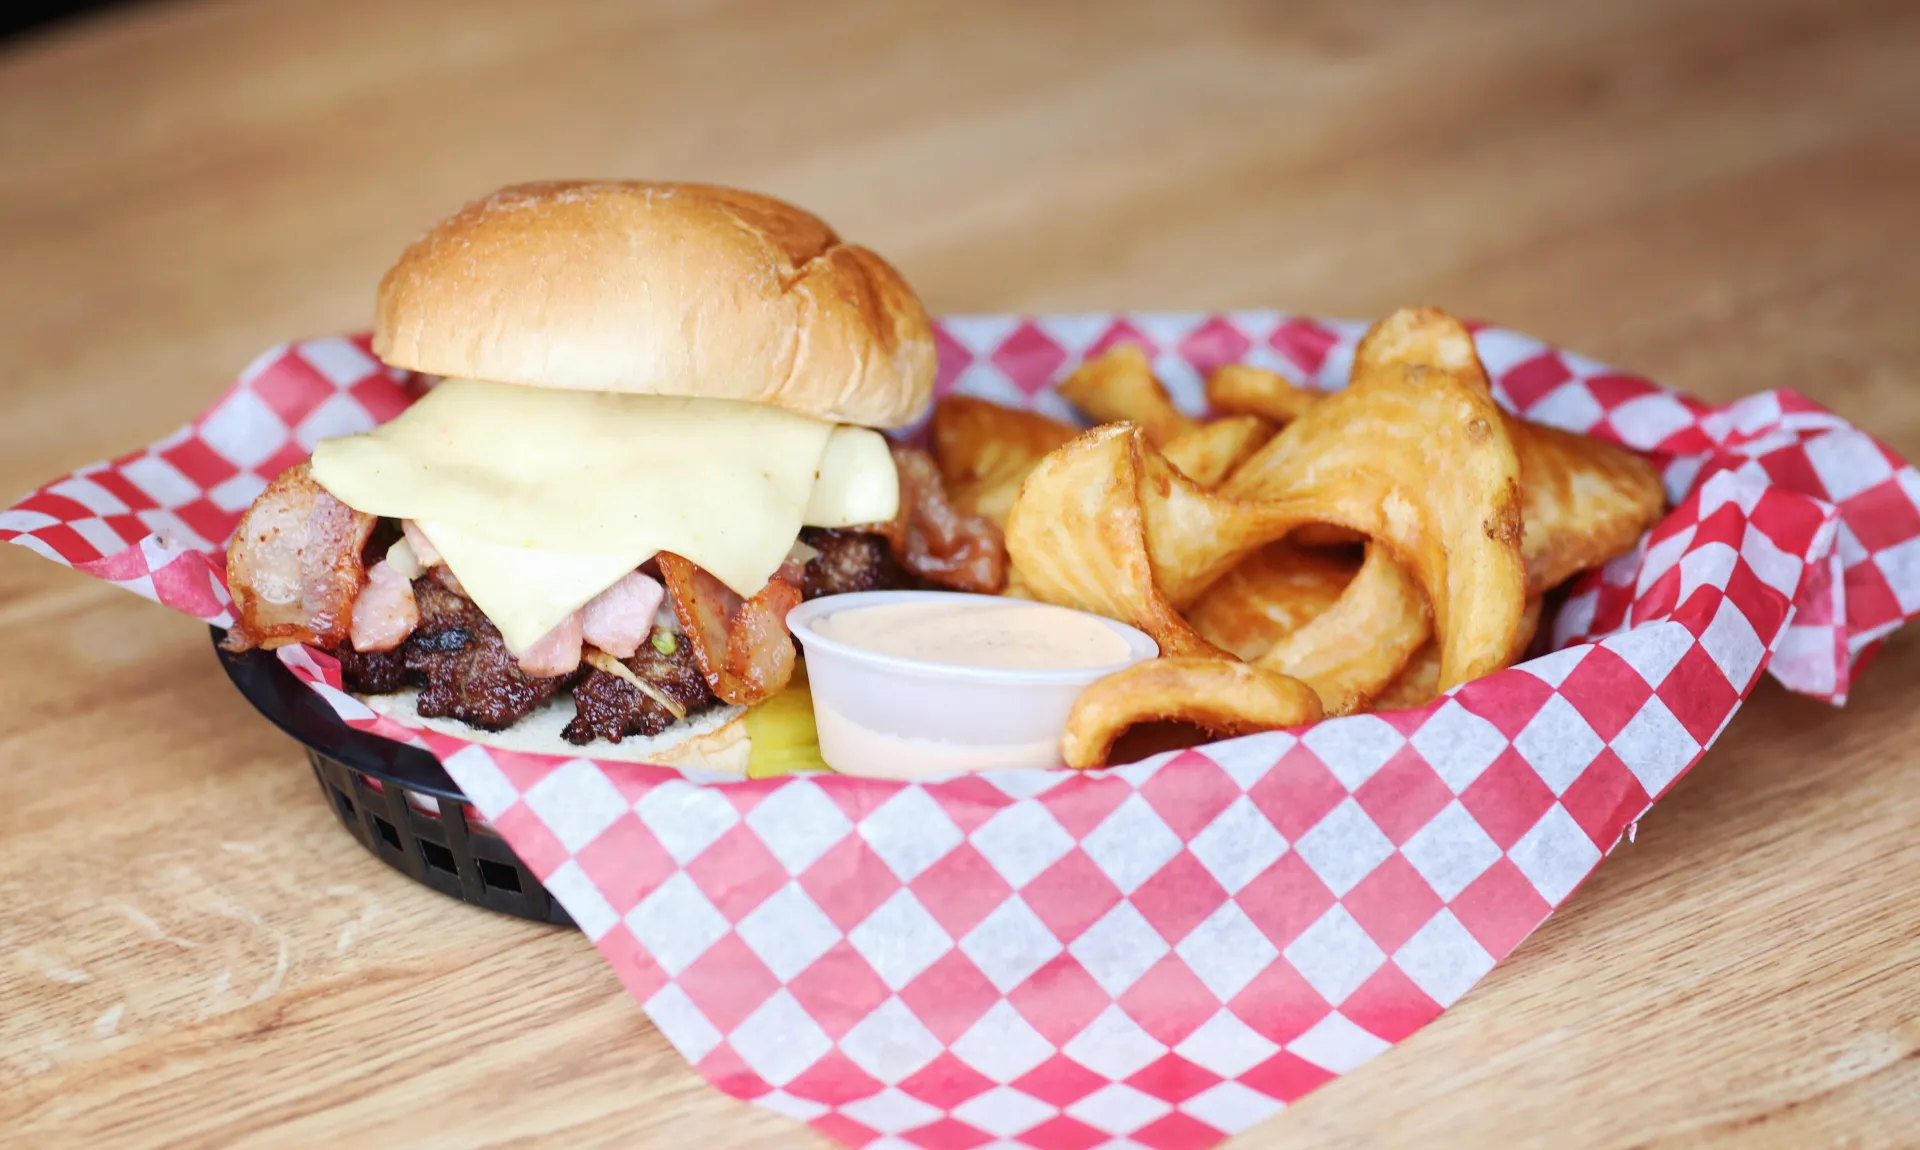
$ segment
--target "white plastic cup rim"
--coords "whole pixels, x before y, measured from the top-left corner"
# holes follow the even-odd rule
[[[1108,665],[1050,670],[970,666],[882,653],[851,645],[818,633],[813,623],[844,611],[888,604],[944,600],[953,602],[1010,605],[1030,602],[1002,596],[940,591],[872,591],[820,597],[794,609],[786,616],[787,627],[804,646],[878,669],[884,669],[920,677],[981,684],[1056,686],[1090,682],[1158,655],[1158,643],[1145,633],[1125,623],[1088,612],[1035,602],[1031,605],[1074,614],[1099,622],[1128,643],[1128,658]]]

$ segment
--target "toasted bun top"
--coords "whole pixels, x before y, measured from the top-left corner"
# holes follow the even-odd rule
[[[895,428],[918,419],[930,400],[936,357],[928,318],[920,301],[892,267],[868,249],[845,243],[823,221],[779,200],[723,187],[630,181],[571,181],[515,185],[466,206],[411,245],[380,283],[373,350],[388,364],[438,375],[565,389],[733,399],[768,403],[836,422]]]

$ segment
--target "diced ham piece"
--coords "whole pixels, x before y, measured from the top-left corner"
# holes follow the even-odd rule
[[[445,561],[422,530],[412,520],[400,520],[401,528],[421,568],[436,567]]]
[[[584,642],[620,659],[632,658],[648,637],[664,594],[662,583],[647,575],[635,570],[588,602],[580,612]]]
[[[420,614],[411,583],[404,574],[388,561],[382,559],[368,571],[368,582],[355,601],[352,610],[350,637],[354,649],[361,652],[390,651],[399,646],[419,624]]]
[[[537,678],[549,678],[572,674],[579,667],[583,652],[582,611],[574,611],[552,630],[519,655],[519,667],[524,674]]]

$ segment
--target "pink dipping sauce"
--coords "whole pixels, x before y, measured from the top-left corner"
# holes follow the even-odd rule
[[[963,602],[935,599],[860,607],[831,614],[815,623],[814,632],[852,647],[905,658],[964,667],[1040,670],[1066,670],[1106,666],[1126,661],[1129,651],[1127,642],[1097,618],[1061,608],[1020,600]]]

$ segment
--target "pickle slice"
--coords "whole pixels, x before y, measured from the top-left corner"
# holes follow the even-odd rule
[[[811,697],[802,662],[796,666],[794,677],[783,691],[749,709],[744,719],[750,741],[747,774],[749,778],[770,778],[803,771],[830,771],[820,754]]]

